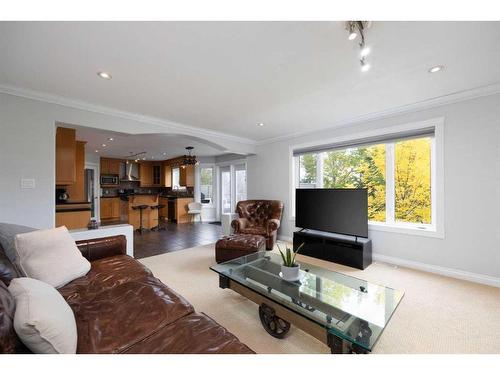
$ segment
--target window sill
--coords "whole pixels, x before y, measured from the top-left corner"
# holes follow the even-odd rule
[[[368,227],[369,231],[375,231],[396,233],[408,235],[414,235],[428,237],[444,239],[444,233],[436,228],[435,226],[418,227],[418,225],[404,224],[390,224],[374,222],[369,222]]]
[[[375,222],[369,222],[368,227],[369,232],[374,231],[396,233],[408,235],[413,235],[427,237],[435,238],[444,239],[444,232],[435,228],[434,226],[430,226],[426,228],[418,228],[414,225],[395,224],[393,225],[383,223]],[[295,218],[296,217],[292,216],[290,221],[295,225]]]

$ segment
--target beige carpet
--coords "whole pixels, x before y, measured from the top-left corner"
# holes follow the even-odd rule
[[[432,274],[380,263],[375,263],[363,271],[307,257],[300,260],[405,291],[405,296],[374,349],[374,353],[500,353],[500,289]],[[214,263],[214,244],[146,258],[141,260],[158,278],[189,300],[197,311],[208,314],[258,353],[330,353],[325,345],[293,326],[286,338],[282,340],[276,339],[267,334],[261,325],[258,315],[258,306],[229,289],[219,289],[217,274],[208,268]]]

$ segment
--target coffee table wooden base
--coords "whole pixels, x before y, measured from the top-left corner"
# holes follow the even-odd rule
[[[368,351],[342,338],[330,333],[323,327],[314,322],[283,306],[248,288],[222,275],[219,275],[219,286],[224,289],[229,288],[259,305],[259,316],[265,330],[272,336],[276,338],[283,339],[289,331],[292,324],[327,345],[330,349],[332,354],[367,354]]]

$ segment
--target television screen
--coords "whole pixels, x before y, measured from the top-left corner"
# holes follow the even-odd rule
[[[296,213],[296,227],[356,236],[363,237],[368,237],[368,204],[367,189],[296,189],[296,203],[295,207]]]

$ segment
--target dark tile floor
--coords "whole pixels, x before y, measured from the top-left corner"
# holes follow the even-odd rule
[[[151,256],[180,250],[197,246],[207,245],[215,242],[221,237],[222,229],[220,225],[205,223],[198,223],[191,223],[181,224],[169,223],[165,224],[166,230],[158,232],[156,231],[149,231],[142,234],[134,233],[134,258],[143,258]]]

